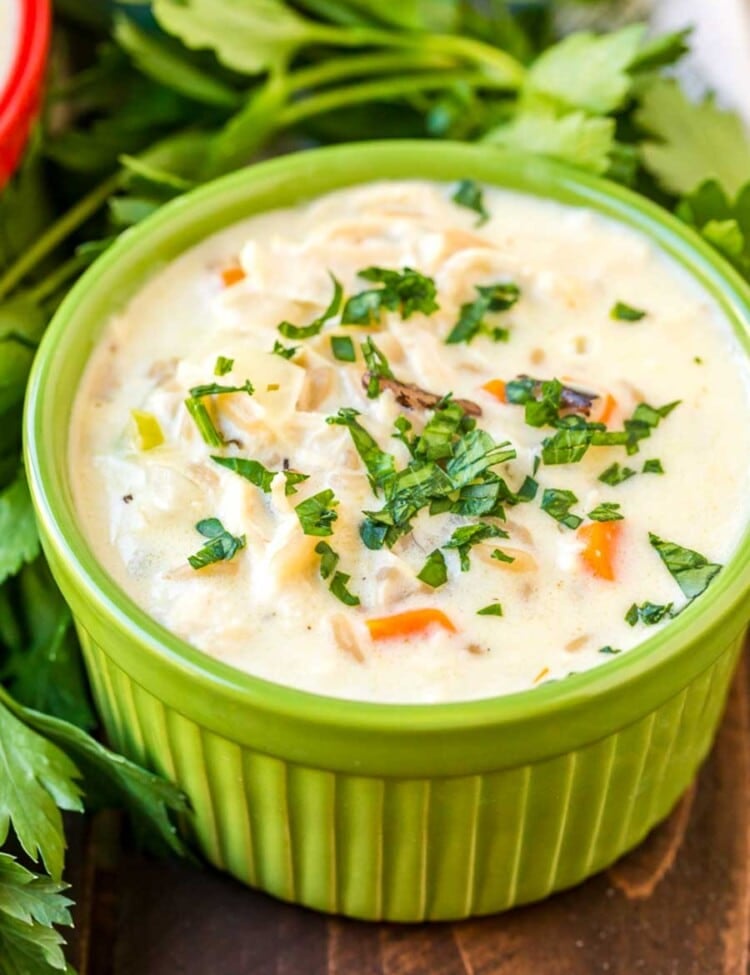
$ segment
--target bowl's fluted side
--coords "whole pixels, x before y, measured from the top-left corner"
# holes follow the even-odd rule
[[[363,918],[403,921],[444,920],[504,910],[574,884],[607,865],[640,841],[669,811],[690,782],[710,746],[742,640],[735,638],[706,670],[679,693],[640,720],[587,747],[538,763],[484,774],[429,779],[358,776],[293,764],[242,746],[203,727],[144,690],[79,627],[98,708],[114,747],[177,783],[189,797],[194,812],[187,827],[208,859],[248,884],[315,909]]]

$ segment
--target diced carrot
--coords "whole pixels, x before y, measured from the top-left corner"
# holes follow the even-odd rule
[[[233,265],[222,270],[221,275],[224,286],[229,287],[238,283],[244,279],[246,275],[243,269],[239,266]]]
[[[503,403],[507,403],[506,392],[506,384],[504,380],[500,379],[491,379],[481,387],[499,401]]]
[[[452,622],[442,611],[432,608],[425,608],[405,612],[385,617],[375,618],[366,620],[366,624],[373,640],[382,640],[405,637],[418,633],[434,625],[438,625],[450,632],[456,632],[456,628]]]
[[[606,425],[609,422],[618,406],[617,402],[611,394],[607,393],[603,399],[601,405],[601,410],[598,414],[597,421]]]
[[[592,574],[604,580],[615,581],[615,565],[616,551],[621,531],[622,522],[617,521],[592,522],[578,529],[577,535],[586,544],[580,553],[580,557],[585,566]]]

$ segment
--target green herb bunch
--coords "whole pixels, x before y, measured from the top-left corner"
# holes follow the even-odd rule
[[[750,147],[738,119],[709,101],[692,103],[663,71],[681,58],[689,43],[685,33],[653,39],[638,25],[600,36],[583,32],[558,40],[553,31],[552,2],[508,5],[498,0],[475,6],[460,0],[154,0],[155,30],[124,17],[97,24],[90,1],[60,0],[47,103],[21,170],[0,195],[0,759],[0,975],[42,975],[67,968],[57,927],[71,923],[62,880],[65,844],[61,811],[125,805],[156,845],[186,856],[172,819],[187,808],[176,788],[101,746],[70,614],[55,587],[40,551],[20,454],[20,417],[25,385],[37,345],[51,314],[77,276],[122,231],[197,184],[246,164],[260,154],[328,142],[400,136],[468,140],[540,154],[625,183],[678,213],[750,279]],[[421,474],[436,477],[434,458],[420,455],[404,473],[381,468],[388,458],[369,443],[353,416],[343,417],[384,496],[384,509],[370,514],[370,540],[382,545],[404,528],[415,512],[399,507],[401,480]],[[360,315],[407,301],[405,284],[372,272],[371,287],[348,312]],[[493,504],[500,500],[499,479],[487,471],[496,445],[476,443],[479,467],[471,468],[471,491],[493,489]],[[501,296],[486,294],[465,310],[463,341],[475,334]],[[418,504],[434,504],[465,487],[455,456],[452,483],[426,489]],[[321,571],[332,575],[334,553],[321,542]],[[218,527],[206,546],[241,542]],[[473,540],[454,541],[464,563]],[[439,583],[441,559],[435,558],[430,577]],[[464,186],[464,203],[483,214]],[[240,471],[262,481],[270,471]]]

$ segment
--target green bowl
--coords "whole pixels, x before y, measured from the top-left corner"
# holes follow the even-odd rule
[[[708,593],[645,643],[594,670],[533,690],[492,699],[432,705],[395,705],[345,701],[288,688],[240,672],[195,650],[153,621],[122,592],[93,557],[76,517],[67,466],[69,416],[84,366],[106,321],[160,268],[208,235],[257,212],[296,203],[341,187],[377,179],[418,177],[446,181],[469,178],[596,210],[641,231],[679,262],[722,307],[749,353],[750,294],[737,275],[688,229],[647,201],[621,188],[550,163],[489,148],[446,143],[388,142],[310,151],[262,163],[206,186],[166,206],[136,229],[126,232],[82,278],[58,311],[38,354],[29,387],[25,421],[26,464],[45,552],[75,616],[97,704],[113,747],[176,782],[190,798],[193,812],[184,827],[211,863],[280,898],[357,918],[408,921],[455,919],[507,909],[577,883],[637,844],[671,809],[710,748],[748,619],[750,532]]]

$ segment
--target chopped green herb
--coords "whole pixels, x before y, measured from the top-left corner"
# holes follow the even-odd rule
[[[629,456],[639,451],[638,443],[642,440],[650,437],[652,430],[678,406],[681,401],[675,401],[659,408],[655,408],[646,403],[639,403],[631,418],[624,421],[624,426],[627,437],[626,449]]]
[[[234,359],[221,356],[219,356],[216,361],[214,369],[214,375],[221,378],[232,370],[234,363]]]
[[[501,602],[494,602],[477,611],[477,615],[484,616],[494,616],[503,617],[503,610]]]
[[[339,361],[352,362],[356,361],[356,353],[353,341],[349,336],[331,336],[330,342],[333,356]]]
[[[703,364],[704,360],[699,356],[695,356],[693,360],[695,364]]]
[[[665,474],[662,463],[659,459],[650,459],[645,461],[642,470],[643,473]]]
[[[253,395],[255,390],[253,384],[247,379],[245,383],[239,386],[225,386],[215,383],[199,385],[191,388],[189,392],[192,399],[200,399],[209,396],[230,394],[244,392],[249,395]]]
[[[285,346],[276,339],[271,353],[288,360],[292,359],[299,350],[300,346],[288,347]]]
[[[584,427],[579,429],[574,428],[558,430],[553,436],[545,439],[542,446],[542,460],[547,466],[563,464],[576,463],[582,459],[591,444],[592,436],[590,430]]]
[[[321,556],[320,571],[321,577],[325,580],[331,577],[339,561],[339,556],[326,541],[320,541],[315,547],[315,552]]]
[[[188,561],[193,569],[198,570],[215,563],[232,559],[236,553],[246,546],[246,539],[244,535],[238,537],[234,536],[226,530],[218,518],[207,518],[197,523],[195,527],[200,534],[210,540],[196,553],[188,557]]]
[[[615,462],[599,475],[598,480],[611,486],[615,486],[620,484],[634,476],[637,472],[632,469]]]
[[[347,585],[350,579],[350,575],[337,571],[334,575],[329,588],[331,593],[343,603],[349,606],[356,606],[360,604],[360,598],[356,595],[350,592]]]
[[[588,517],[593,521],[604,522],[622,520],[623,516],[619,511],[620,507],[620,503],[604,502],[588,513]]]
[[[544,489],[540,508],[558,522],[571,529],[577,529],[582,522],[582,518],[570,512],[570,508],[579,500],[572,491],[564,489]]]
[[[521,295],[520,288],[511,281],[487,286],[475,286],[478,295],[473,301],[465,303],[461,306],[458,320],[445,341],[449,344],[469,343],[480,333],[487,335],[497,341],[507,341],[508,333],[506,329],[493,327],[485,323],[485,319],[488,314],[506,311],[516,304]]]
[[[386,357],[377,347],[370,336],[361,344],[362,353],[368,370],[368,381],[367,392],[368,398],[375,399],[381,394],[380,378],[395,379]]]
[[[357,420],[358,412],[351,408],[341,408],[336,416],[327,417],[326,422],[329,424],[347,426],[355,447],[368,472],[373,490],[375,494],[395,472],[395,461],[393,455],[382,450],[374,439]]]
[[[418,312],[428,315],[440,308],[436,300],[437,290],[434,280],[406,266],[400,271],[378,267],[370,267],[357,274],[362,279],[380,284],[380,288],[368,289],[349,298],[344,306],[341,319],[342,324],[363,325],[373,325],[378,323],[384,310],[399,311],[403,319],[407,319],[413,314]]]
[[[303,531],[306,535],[319,536],[329,536],[333,534],[332,525],[336,520],[338,516],[335,509],[338,503],[331,489],[326,489],[314,495],[297,505],[295,509]]]
[[[710,563],[706,557],[695,551],[661,539],[653,533],[649,533],[649,540],[652,546],[656,550],[670,573],[686,597],[691,600],[702,594],[723,567],[719,564]]]
[[[246,479],[266,493],[270,493],[273,480],[278,473],[268,469],[258,461],[246,458],[226,457],[212,455],[211,458],[214,462]],[[284,493],[288,496],[297,492],[295,485],[308,479],[309,475],[290,470],[283,470],[282,473],[286,481]]]
[[[428,557],[423,567],[416,577],[433,588],[439,587],[445,584],[447,580],[447,570],[445,558],[440,549],[435,549]]]
[[[491,558],[502,563],[512,564],[515,560],[515,557],[511,556],[499,549],[494,549],[491,554]]]
[[[302,340],[312,338],[320,333],[324,325],[338,313],[340,309],[343,295],[343,289],[341,284],[333,274],[329,272],[333,287],[333,295],[328,306],[321,315],[306,326],[298,326],[286,321],[278,324],[278,330],[285,338],[293,340]]]
[[[537,494],[539,486],[537,481],[533,478],[527,475],[524,480],[516,496],[519,501],[526,501],[530,502],[534,500]]]
[[[451,199],[459,205],[467,208],[478,214],[479,218],[476,223],[477,227],[482,225],[488,220],[490,215],[484,206],[482,189],[478,186],[476,182],[470,179],[465,179],[460,181],[456,190]]]
[[[645,317],[647,313],[643,310],[634,307],[621,301],[617,301],[610,311],[610,317],[614,320],[633,322],[639,321]]]
[[[673,610],[673,603],[662,605],[649,602],[645,602],[639,606],[634,603],[625,615],[625,619],[631,626],[635,626],[639,622],[648,625],[654,625],[660,623],[666,618],[670,618],[676,615]]]
[[[470,569],[470,559],[469,554],[472,547],[490,538],[502,538],[506,539],[510,536],[507,531],[492,523],[478,523],[457,528],[453,533],[449,541],[444,545],[444,549],[456,549],[459,555],[461,570],[465,572]]]
[[[413,426],[406,416],[399,414],[394,423],[394,429],[393,438],[401,441],[407,448],[410,454],[414,456],[416,444],[418,438],[411,436]]]
[[[609,645],[607,645],[600,648],[597,652],[602,654],[611,655],[615,655],[620,654],[623,650],[614,648]]]
[[[185,400],[185,405],[190,415],[194,421],[205,443],[213,447],[221,447],[224,441],[221,435],[215,426],[208,410],[204,403],[199,399],[189,398]]]

